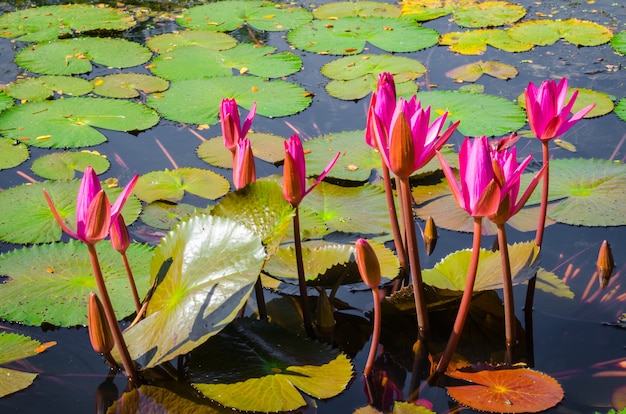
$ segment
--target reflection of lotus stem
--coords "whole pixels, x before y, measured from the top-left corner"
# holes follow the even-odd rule
[[[482,226],[482,217],[474,217],[474,229],[472,253],[465,289],[463,293],[456,319],[449,339],[444,352],[438,364],[436,371],[429,382],[434,383],[446,370],[450,362],[458,344],[469,310],[473,291],[474,284],[476,277],[479,260],[481,238]]]
[[[386,164],[383,161],[382,165],[384,186],[387,200],[387,204],[394,243],[400,266],[401,271],[400,278],[403,279],[408,273],[408,269],[406,256],[406,252],[399,226],[393,195],[393,192],[389,170]]]
[[[298,278],[299,283],[300,299],[303,317],[304,326],[308,336],[313,339],[315,338],[315,334],[313,330],[309,304],[307,290],[303,261],[301,240],[300,233],[299,212],[299,208],[295,207],[295,214],[293,219],[294,237],[294,241]]]
[[[132,291],[134,301],[137,315],[140,315],[141,307],[141,303],[138,294],[132,271],[125,252],[120,252],[129,281],[130,286]]]
[[[376,287],[371,289],[372,291],[374,303],[374,317],[373,330],[370,349],[367,361],[364,369],[363,374],[366,378],[370,373],[374,363],[377,352],[379,342],[381,326],[381,306],[379,294],[379,289]]]
[[[498,236],[498,240],[500,252],[503,284],[504,307],[505,323],[506,345],[506,355],[507,363],[512,364],[514,355],[514,348],[517,342],[516,327],[513,292],[510,263],[508,249],[505,226],[504,224],[497,224]]]
[[[424,294],[424,288],[422,278],[421,269],[417,247],[417,243],[415,227],[412,210],[412,201],[409,178],[400,178],[400,190],[404,229],[407,235],[406,240],[407,240],[408,252],[416,308],[419,338],[425,339],[429,339],[429,325],[427,309]]]
[[[92,268],[102,302],[105,314],[113,336],[115,344],[119,351],[127,374],[131,380],[135,385],[139,385],[139,378],[133,361],[131,358],[119,325],[108,294],[101,270],[95,245],[91,244],[87,244]]]

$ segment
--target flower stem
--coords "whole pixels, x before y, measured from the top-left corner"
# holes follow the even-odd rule
[[[409,273],[406,256],[406,250],[403,242],[394,201],[393,192],[389,170],[384,161],[382,164],[383,175],[383,179],[387,202],[388,210],[394,243],[400,266],[401,272],[400,277],[403,277]]]
[[[431,384],[445,372],[450,362],[458,344],[469,311],[479,260],[481,238],[482,226],[482,217],[474,217],[474,229],[472,253],[466,284],[452,331],[444,352],[438,364],[436,371],[432,376]]]
[[[428,340],[430,335],[427,308],[424,296],[424,287],[422,279],[421,268],[418,251],[415,227],[412,210],[412,200],[410,188],[409,177],[400,179],[403,219],[403,223],[406,234],[412,281],[416,308],[419,338]]]
[[[121,358],[127,374],[133,384],[139,385],[139,378],[133,361],[131,358],[122,333],[113,309],[103,277],[96,249],[94,244],[87,244],[91,263],[104,310],[106,318],[111,330],[116,346],[120,353]]]
[[[132,292],[136,310],[136,314],[139,315],[141,310],[141,304],[131,268],[125,252],[120,252],[123,262],[128,278],[129,282]]]
[[[312,340],[316,337],[313,329],[309,303],[303,262],[301,238],[300,234],[299,211],[299,207],[295,207],[295,214],[293,220],[294,236],[294,240],[299,287],[301,306],[302,310],[304,327],[307,334]]]
[[[380,338],[381,320],[381,305],[379,295],[379,288],[373,288],[372,291],[374,302],[374,320],[372,336],[370,349],[367,361],[364,369],[363,374],[366,378],[370,373],[374,363],[377,352],[379,342]]]
[[[507,241],[505,226],[504,224],[497,224],[498,240],[500,250],[501,264],[503,283],[504,308],[505,322],[506,350],[506,362],[512,365],[514,356],[514,349],[516,345],[517,339],[513,290],[512,284],[510,262]]]

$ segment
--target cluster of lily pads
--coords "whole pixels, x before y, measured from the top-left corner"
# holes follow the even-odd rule
[[[480,54],[488,45],[513,52],[549,45],[561,38],[583,47],[609,42],[617,52],[626,53],[626,32],[616,34],[596,23],[573,20],[519,20],[526,14],[521,6],[505,2],[445,2],[445,8],[408,1],[399,6],[378,2],[330,3],[311,11],[297,6],[259,1],[222,1],[189,8],[176,17],[181,31],[151,37],[144,45],[108,34],[125,31],[135,24],[132,14],[112,8],[72,5],[32,8],[0,16],[0,35],[20,42],[15,61],[28,75],[0,89],[0,168],[14,168],[29,158],[28,146],[59,149],[91,147],[108,140],[97,128],[119,131],[139,131],[151,128],[162,119],[191,124],[217,124],[221,99],[236,98],[239,105],[270,118],[303,112],[313,101],[308,90],[283,79],[301,70],[302,62],[296,52],[278,52],[258,38],[262,32],[285,32],[288,43],[301,51],[344,56],[324,65],[321,72],[331,80],[325,87],[331,96],[347,100],[361,99],[375,90],[378,72],[393,73],[399,97],[416,94],[423,105],[448,114],[464,136],[500,136],[526,125],[523,97],[518,105],[499,97],[460,91],[418,91],[415,80],[427,70],[418,60],[390,54],[361,54],[367,42],[388,53],[418,51],[441,43],[457,53]],[[186,368],[186,383],[219,404],[242,410],[291,411],[308,403],[301,392],[316,398],[328,398],[341,393],[352,379],[353,369],[347,354],[300,338],[278,325],[243,318],[231,323],[249,298],[260,272],[264,286],[285,294],[296,292],[295,245],[289,227],[295,209],[284,199],[276,177],[269,177],[231,193],[228,179],[208,169],[178,168],[142,175],[122,212],[127,225],[139,219],[156,229],[173,230],[155,247],[131,242],[127,252],[141,298],[149,297],[144,319],[124,333],[131,356],[151,379],[151,369],[171,371],[171,360]],[[72,177],[90,164],[100,174],[109,168],[108,160],[96,152],[56,151],[33,161],[32,171],[47,180],[0,191],[0,241],[30,245],[0,255],[0,274],[8,277],[0,287],[0,318],[30,325],[85,326],[88,295],[96,287],[86,246],[76,242],[60,242],[62,233],[42,194],[45,187],[62,218],[75,216],[79,182]],[[380,154],[364,142],[364,130],[334,133],[304,142],[309,173],[321,173],[330,153],[343,152],[329,176],[336,181],[320,183],[299,205],[305,266],[310,291],[319,295],[315,305],[322,314],[328,290],[331,302],[339,285],[361,282],[354,261],[353,234],[368,235],[381,263],[384,282],[398,275],[398,258],[383,243],[392,238],[384,189],[368,182],[372,169],[383,175]],[[626,201],[622,191],[626,167],[608,160],[577,160],[551,161],[551,200],[559,200],[547,214],[553,221],[586,226],[626,225],[619,208]],[[472,218],[458,209],[444,179],[433,174],[427,180],[413,181],[412,194],[419,218],[433,217],[440,228],[471,232]],[[96,245],[103,273],[117,316],[126,317],[136,312],[120,256],[106,242]],[[513,283],[525,282],[539,271],[538,288],[554,288],[559,296],[572,294],[557,276],[539,268],[534,241],[510,246]],[[462,291],[468,274],[469,249],[450,254],[432,269],[423,269],[424,283],[437,289]],[[2,364],[40,352],[51,346],[14,334],[1,333]],[[487,291],[502,287],[498,252],[481,251],[475,291]],[[284,138],[267,134],[249,133],[256,158],[282,164]],[[614,110],[613,99],[606,94],[572,87],[567,94],[579,93],[573,112],[593,102],[597,107],[586,116],[599,116]],[[199,145],[197,155],[213,167],[232,168],[232,158],[218,136]],[[505,79],[516,75],[511,69],[483,61],[448,74],[451,78],[471,81],[484,72]],[[457,25],[478,30],[441,34],[418,23],[452,13]],[[2,387],[4,396],[28,386],[36,375],[12,370],[6,373],[13,388]],[[164,402],[175,394],[165,388],[145,385],[132,390]],[[530,207],[508,222],[522,231],[535,230],[526,215],[537,214]],[[200,207],[180,203],[186,192],[218,203]],[[243,28],[248,29],[252,43],[240,43],[228,33]],[[412,304],[402,291],[389,302],[399,310]],[[183,401],[187,409],[221,410],[191,399]],[[88,79],[96,64],[119,72]],[[239,357],[229,366],[214,356],[234,350]],[[443,148],[441,154],[455,169],[459,165],[451,148]],[[440,171],[438,161],[420,168],[420,175]],[[626,97],[614,108],[617,115],[626,119]],[[114,200],[120,193],[114,183],[104,191]],[[476,117],[477,105],[484,114],[497,114],[497,119]],[[267,395],[268,386],[282,390],[280,395]],[[487,221],[482,233],[496,234]],[[527,204],[539,205],[539,196],[532,196]],[[451,300],[438,297],[432,307]],[[523,189],[534,175],[522,177]],[[320,316],[315,326],[325,327]]]

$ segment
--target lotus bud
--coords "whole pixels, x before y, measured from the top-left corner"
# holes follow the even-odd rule
[[[426,253],[430,256],[434,250],[438,238],[437,229],[435,222],[433,218],[429,216],[427,220],[423,235],[424,240],[425,244]]]
[[[613,272],[615,267],[614,261],[610,245],[607,240],[604,240],[601,246],[598,256],[596,269],[600,279],[601,289],[606,287]]]
[[[119,253],[124,253],[128,248],[130,244],[130,238],[129,233],[122,215],[121,214],[111,223],[110,232],[110,238],[112,247]]]
[[[111,207],[106,193],[102,190],[100,190],[93,199],[88,209],[84,232],[87,245],[88,244],[93,244],[105,238],[108,234],[111,221]]]
[[[368,242],[365,239],[359,238],[355,244],[356,254],[356,261],[359,271],[364,283],[372,289],[377,289],[381,279],[381,273],[379,261],[374,250]]]
[[[334,311],[329,299],[324,288],[319,289],[319,299],[318,299],[316,315],[318,329],[325,335],[330,335],[335,331],[335,326]]]
[[[105,316],[103,306],[97,295],[92,291],[89,296],[88,309],[88,328],[90,340],[94,351],[101,354],[109,354],[114,345],[114,340]]]

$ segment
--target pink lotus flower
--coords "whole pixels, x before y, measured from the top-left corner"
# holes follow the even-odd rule
[[[253,104],[244,121],[242,126],[240,122],[240,116],[238,106],[235,99],[222,99],[220,107],[220,120],[225,147],[226,146],[234,155],[238,142],[245,137],[249,130],[253,121],[256,111],[256,103]]]
[[[566,97],[568,89],[568,81],[564,77],[558,84],[553,80],[549,80],[542,82],[538,89],[532,82],[525,91],[526,109],[529,124],[535,136],[541,140],[550,140],[563,134],[594,108],[595,104],[590,105],[571,116],[571,110],[577,97],[578,91],[574,92],[569,102],[565,104]]]
[[[256,181],[256,173],[253,152],[248,138],[242,138],[236,146],[235,154],[233,160],[233,181],[236,188],[239,189],[244,187],[250,183]]]
[[[374,115],[379,118],[385,134],[385,141],[389,130],[396,104],[396,94],[395,83],[392,73],[384,72],[379,74],[377,86],[377,90],[371,95],[370,105],[368,109],[367,126],[365,134],[365,140],[367,144],[373,148],[377,148],[375,133],[373,129],[375,125]]]
[[[76,231],[71,230],[66,224],[54,205],[50,197],[44,189],[44,194],[48,204],[56,220],[63,230],[72,237],[81,241],[89,245],[92,245],[105,238],[109,233],[111,222],[116,221],[121,210],[130,195],[133,188],[138,178],[137,174],[124,189],[112,207],[107,196],[102,189],[96,173],[89,165],[85,170],[77,198],[76,211]]]
[[[459,121],[450,126],[444,133],[440,134],[446,119],[447,112],[430,124],[430,107],[423,109],[414,95],[410,102],[400,98],[395,108],[387,134],[382,119],[374,113],[374,132],[379,150],[386,165],[397,177],[406,178],[430,161],[435,154],[445,143],[458,126]]]
[[[306,190],[306,164],[302,144],[297,134],[293,134],[288,141],[284,141],[285,154],[283,176],[283,194],[285,198],[292,206],[297,207],[301,202],[303,198],[319,184],[332,168],[336,162],[340,154],[339,152],[329,163],[312,186]]]

